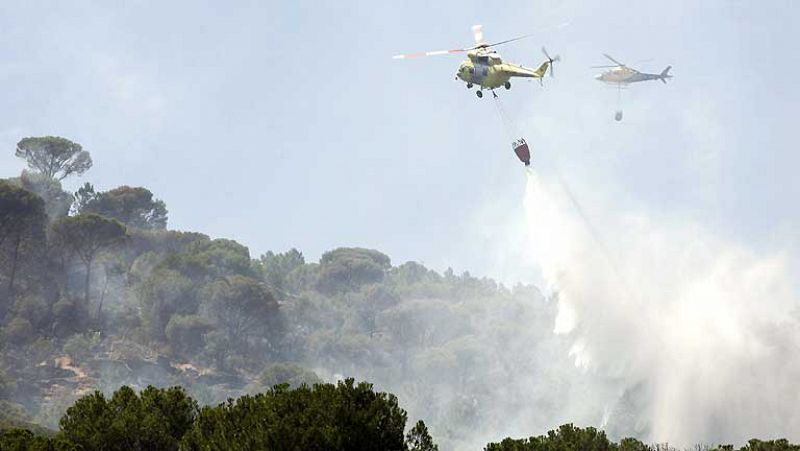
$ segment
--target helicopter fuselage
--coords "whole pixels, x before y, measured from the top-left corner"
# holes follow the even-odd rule
[[[668,75],[669,67],[659,74],[644,73],[628,67],[626,66],[618,66],[595,77],[595,79],[606,83],[624,85],[632,83],[653,80],[659,80],[664,81],[672,76]]]
[[[503,86],[509,87],[509,80],[514,77],[540,78],[544,75],[550,62],[543,63],[539,68],[535,70],[514,64],[503,62],[501,57],[495,52],[480,52],[473,51],[468,53],[468,58],[460,64],[456,77],[470,85],[476,85],[482,88],[493,89]]]

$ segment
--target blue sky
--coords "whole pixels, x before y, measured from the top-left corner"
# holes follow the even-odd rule
[[[509,1],[491,6],[481,1],[404,2],[336,1],[258,2],[114,1],[4,1],[0,6],[0,78],[5,86],[0,127],[0,176],[16,176],[24,165],[13,156],[14,144],[23,136],[60,135],[81,143],[96,161],[89,173],[66,183],[71,191],[87,180],[104,190],[123,184],[146,186],[169,205],[171,227],[237,239],[251,248],[252,254],[298,247],[311,259],[336,246],[367,246],[387,252],[396,264],[409,259],[509,281],[528,280],[525,271],[509,274],[516,260],[498,262],[498,246],[513,248],[516,218],[521,217],[525,176],[512,152],[490,99],[479,100],[454,78],[459,56],[395,62],[394,53],[457,47],[471,44],[470,25],[482,22],[488,40],[498,40],[568,21],[570,25],[500,49],[505,58],[532,66],[541,62],[540,46],[562,55],[556,78],[544,84],[519,82],[500,95],[534,149],[534,163],[542,172],[561,173],[603,234],[604,215],[633,210],[656,218],[685,219],[757,251],[797,253],[800,215],[796,124],[800,94],[797,77],[800,9],[795,2],[734,0],[650,2],[606,1]],[[671,84],[645,83],[623,93],[624,122],[613,122],[617,94],[594,80],[592,65],[603,64],[602,51],[628,62],[652,59],[637,66],[654,73],[670,63],[675,77]]]

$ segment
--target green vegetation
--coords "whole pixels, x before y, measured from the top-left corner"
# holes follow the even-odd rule
[[[98,392],[83,396],[70,407],[60,421],[60,431],[31,430],[20,424],[0,427],[0,450],[73,450],[96,451],[135,450],[170,451],[184,450],[365,451],[379,450],[396,451],[438,451],[438,447],[421,419],[405,435],[407,415],[393,395],[374,391],[371,385],[348,380],[335,384],[302,385],[292,390],[285,384],[276,386],[263,393],[232,399],[213,407],[198,408],[197,403],[180,388],[159,389],[149,386],[139,394],[124,385],[108,399]],[[483,451],[676,451],[667,444],[648,445],[634,438],[625,438],[617,442],[609,441],[604,432],[591,427],[581,428],[566,424],[544,435],[522,439],[507,438],[498,443],[488,443]],[[799,451],[800,447],[784,439],[763,441],[753,439],[737,451]],[[694,446],[696,451],[736,451],[733,445]]]
[[[676,449],[666,444],[647,445],[634,438],[624,438],[618,443],[613,442],[608,439],[604,432],[591,427],[583,429],[567,423],[556,430],[551,430],[545,435],[523,439],[505,439],[499,443],[490,443],[483,450],[488,451],[566,451],[570,450],[593,451],[675,451]],[[800,451],[800,445],[790,444],[786,439],[763,441],[753,439],[746,444],[737,451]],[[698,445],[692,449],[698,451],[731,451],[738,450],[732,445],[708,446]]]
[[[143,229],[165,229],[167,222],[167,210],[163,201],[153,198],[153,194],[146,188],[123,186],[104,192],[96,193],[91,183],[87,183],[75,193],[74,212],[79,213],[93,213],[114,219],[128,226]]]
[[[437,449],[423,422],[419,421],[405,437],[406,414],[393,395],[373,391],[372,385],[348,380],[334,384],[301,385],[291,390],[285,383],[253,396],[246,395],[213,407],[198,408],[197,403],[180,388],[159,389],[149,386],[139,394],[124,385],[108,399],[98,391],[81,398],[68,408],[60,423],[60,431],[56,434],[35,434],[25,429],[8,429],[0,433],[0,450],[69,450],[102,451],[239,450],[243,449],[285,451],[303,450],[348,451],[433,451]]]
[[[398,405],[397,399],[392,395],[374,392],[371,385],[364,383],[356,384],[350,379],[336,384],[317,384],[312,387],[302,385],[295,389],[288,389],[287,385],[278,386],[266,392],[251,396],[246,395],[234,401],[229,401],[216,407],[207,407],[202,410],[193,429],[183,440],[187,450],[218,449],[324,450],[374,450],[401,451],[407,449],[404,442],[406,414]]]
[[[559,381],[561,368],[571,368],[568,341],[551,333],[557,309],[533,286],[504,287],[493,281],[447,270],[441,274],[413,261],[394,265],[388,256],[376,250],[352,247],[329,250],[313,263],[296,249],[253,257],[247,247],[230,239],[212,239],[202,233],[168,230],[168,207],[146,188],[122,186],[99,192],[87,182],[74,195],[63,190],[62,179],[85,173],[91,166],[91,156],[80,145],[59,137],[24,138],[15,151],[30,167],[17,177],[0,180],[0,431],[0,449],[386,449],[429,451],[438,449],[431,436],[445,449],[465,448],[465,436],[475,431],[498,430],[511,411],[538,424],[550,424],[549,410],[571,395]],[[565,426],[545,436],[490,444],[486,450],[653,449],[632,438],[611,443],[601,431]],[[784,441],[750,442],[743,450],[798,449]],[[520,396],[533,377],[550,382],[551,391]],[[415,417],[426,420],[409,425],[399,402]],[[385,394],[350,379],[373,381]],[[546,361],[532,357],[541,352]],[[321,382],[345,380],[335,385]]]
[[[60,422],[60,436],[67,441],[75,444],[88,451],[93,450],[177,450],[180,440],[192,426],[197,414],[197,404],[181,388],[159,389],[148,387],[139,394],[124,385],[108,400],[99,392],[84,396],[68,409]]]

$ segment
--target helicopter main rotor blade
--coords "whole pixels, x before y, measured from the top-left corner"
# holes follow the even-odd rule
[[[421,57],[442,55],[460,53],[467,51],[469,49],[454,49],[450,50],[444,50],[424,52],[413,53],[407,54],[399,54],[392,57],[394,59],[409,59]]]
[[[619,66],[625,66],[625,64],[618,61],[614,59],[614,58],[607,54],[603,53],[604,56]]]
[[[391,58],[396,59],[408,59],[429,56],[443,55],[448,54],[461,53],[473,50],[492,47],[528,38],[533,36],[538,33],[554,29],[559,29],[568,26],[570,22],[565,22],[557,25],[540,29],[532,33],[520,36],[510,39],[488,44],[483,41],[483,33],[481,25],[473,25],[472,30],[476,45],[468,48],[459,49],[445,50],[396,55]]]
[[[490,47],[498,46],[504,44],[524,39],[534,36],[537,33],[533,33],[529,34],[510,39],[489,44],[481,45],[480,46]],[[477,46],[474,48],[478,48],[479,46]]]
[[[565,22],[560,24],[536,30],[536,31],[528,34],[505,40],[489,44],[483,44],[474,46],[472,49],[483,47],[492,47],[497,46],[516,41],[529,38],[543,32],[551,30],[563,28],[569,25],[569,22]]]

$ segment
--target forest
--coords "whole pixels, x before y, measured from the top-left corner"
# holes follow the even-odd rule
[[[322,450],[401,450],[468,449],[478,443],[488,451],[535,450],[631,450],[672,449],[667,445],[649,445],[629,436],[646,436],[649,427],[636,419],[635,390],[613,410],[607,431],[573,426],[565,403],[577,387],[560,382],[589,376],[574,375],[567,339],[553,335],[554,304],[533,285],[504,286],[492,280],[447,270],[440,273],[413,261],[396,264],[379,250],[356,247],[336,248],[322,254],[318,261],[307,261],[300,249],[270,251],[255,257],[242,243],[197,232],[170,230],[168,206],[146,187],[120,186],[101,191],[87,181],[74,194],[63,189],[63,180],[88,174],[93,164],[90,153],[68,139],[53,136],[23,138],[14,151],[29,169],[0,183],[0,450],[227,449]],[[785,440],[753,441],[741,446],[711,445],[697,449],[800,450]],[[529,425],[531,432],[557,428],[542,436],[500,439],[517,421]],[[532,377],[551,388],[524,395]]]

